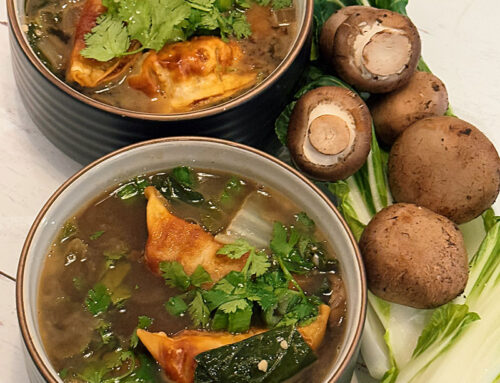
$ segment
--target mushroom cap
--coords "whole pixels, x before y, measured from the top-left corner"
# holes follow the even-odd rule
[[[316,179],[328,181],[334,181],[346,178],[356,172],[365,162],[369,152],[371,143],[371,117],[364,101],[354,92],[344,88],[332,86],[317,88],[308,92],[299,99],[294,107],[290,118],[287,142],[292,158],[296,164],[303,172]]]
[[[391,148],[388,166],[389,185],[393,196],[397,202],[408,202],[423,206],[447,217],[458,224],[466,222],[478,216],[494,203],[500,188],[500,159],[493,145],[484,134],[472,125],[455,117],[442,116],[423,119],[413,124],[402,133]]]
[[[344,21],[338,28],[334,37],[333,52],[335,69],[341,78],[358,89],[374,93],[385,93],[397,89],[409,81],[417,66],[421,50],[421,42],[417,29],[408,17],[388,10],[373,10],[368,12],[355,12]]]
[[[323,25],[320,36],[319,43],[322,57],[324,58],[326,62],[333,64],[333,48],[335,35],[339,26],[349,17],[355,13],[370,12],[377,11],[376,8],[364,6],[348,6],[340,9],[329,17]]]
[[[434,116],[442,116],[446,111],[448,107],[448,95],[445,86],[442,81],[431,73],[417,71],[411,77],[408,83],[392,92],[383,95],[372,105],[370,109],[378,138],[387,145],[392,145],[396,139],[408,126],[421,119]]]
[[[468,261],[462,234],[453,222],[425,208],[410,204],[399,203],[388,207],[378,212],[365,229],[360,240],[360,248],[366,269],[369,289],[377,296],[389,301],[417,308],[432,308],[447,303],[464,291],[468,277]]]

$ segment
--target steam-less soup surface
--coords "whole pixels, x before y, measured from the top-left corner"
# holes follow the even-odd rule
[[[323,381],[335,360],[344,331],[345,315],[345,293],[338,263],[330,246],[312,220],[281,193],[238,176],[224,173],[179,167],[171,170],[141,177],[105,191],[67,221],[50,248],[42,271],[38,301],[39,323],[44,346],[51,363],[65,382],[191,382],[303,381],[303,377],[315,382]]]
[[[85,95],[107,104],[134,111],[165,114],[180,113],[209,107],[235,97],[254,87],[268,76],[286,56],[296,36],[296,11],[292,0],[95,0],[26,0],[26,30],[32,48],[45,65],[57,76]]]

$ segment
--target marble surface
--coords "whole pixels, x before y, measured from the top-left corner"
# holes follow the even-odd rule
[[[27,115],[15,86],[8,47],[9,34],[5,1],[0,3],[0,46],[4,47],[4,57],[0,61],[0,272],[0,358],[1,383],[28,382],[24,366],[20,335],[15,310],[15,277],[18,260],[25,237],[35,217],[45,202],[61,183],[82,167],[66,156],[50,143],[37,129],[34,123]],[[455,114],[479,127],[500,149],[500,44],[497,39],[500,34],[500,24],[497,19],[500,12],[500,3],[496,0],[411,0],[407,11],[419,30],[423,45],[423,54],[428,65],[446,83]],[[495,206],[499,211],[499,202]]]

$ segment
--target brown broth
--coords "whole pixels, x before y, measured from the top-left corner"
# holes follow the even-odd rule
[[[41,274],[38,302],[38,317],[43,344],[51,362],[57,371],[80,371],[95,358],[105,358],[118,349],[127,349],[139,316],[144,315],[154,319],[154,323],[147,329],[154,332],[161,331],[171,335],[192,326],[188,316],[174,317],[166,312],[164,304],[170,297],[179,294],[179,290],[167,287],[162,277],[152,274],[144,262],[144,251],[147,235],[145,211],[147,200],[141,195],[124,200],[117,197],[116,186],[100,195],[70,218],[50,248]],[[293,225],[298,208],[279,192],[241,178],[243,188],[228,207],[217,213],[216,220],[207,220],[207,210],[181,202],[170,202],[173,215],[201,224],[215,234],[223,230],[250,193],[258,192],[266,218],[271,221],[278,220],[287,225]],[[327,330],[323,344],[317,352],[319,360],[289,381],[300,382],[305,376],[319,382],[325,375],[337,355],[344,331],[344,324],[342,319],[340,324],[332,323]],[[125,290],[131,296],[122,303],[110,308],[108,312],[95,317],[84,307],[88,290],[104,279],[117,280],[121,290]],[[196,170],[198,182],[196,189],[213,202],[218,200],[231,175],[223,173]],[[343,292],[343,285],[338,273],[328,274],[315,271],[308,276],[296,277],[304,290],[311,292],[317,291],[325,276],[337,278],[337,284]],[[112,324],[107,331],[113,334],[113,341],[103,346],[98,328],[104,319]],[[124,254],[123,258],[113,261],[113,266],[108,267],[105,253]],[[157,382],[168,382],[157,365]],[[68,378],[66,382],[84,382],[75,378]],[[316,230],[315,237],[321,240],[322,234]],[[147,353],[140,343],[137,350]],[[104,232],[97,238],[91,238],[99,232]],[[126,274],[122,279],[118,277],[122,271]],[[323,300],[327,303],[329,299],[328,293]],[[329,246],[329,253],[334,254]]]
[[[35,52],[46,66],[61,80],[66,81],[66,73],[73,45],[73,36],[80,12],[86,0],[26,0],[26,23],[25,30],[31,45]],[[242,61],[243,65],[257,73],[257,81],[253,88],[272,73],[286,56],[290,49],[297,33],[296,12],[295,7],[278,10],[274,10],[269,6],[264,7],[254,6],[245,12],[253,32],[249,38],[237,41],[244,55]],[[74,83],[69,84],[80,92],[98,101],[121,108],[129,110],[150,113],[163,113],[164,103],[163,97],[160,93],[152,97],[128,85],[128,76],[138,73],[143,60],[141,56],[125,74],[110,82],[93,88],[86,88]],[[202,103],[192,106],[192,110],[202,109],[212,105]],[[220,100],[215,104],[224,102],[231,98],[234,98],[249,90],[244,89],[225,100]]]

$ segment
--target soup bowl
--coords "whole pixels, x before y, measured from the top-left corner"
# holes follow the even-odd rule
[[[224,103],[196,111],[168,115],[145,113],[123,109],[97,101],[79,92],[53,74],[41,61],[30,46],[25,32],[25,0],[7,0],[10,34],[10,42],[14,75],[22,101],[34,123],[47,138],[66,154],[81,163],[88,163],[112,151],[135,142],[154,138],[181,135],[198,135],[222,138],[262,148],[272,135],[274,121],[285,105],[309,57],[313,14],[313,0],[296,0],[297,18],[297,32],[295,40],[279,66],[263,81],[241,95]]]
[[[355,240],[346,223],[330,200],[312,183],[294,169],[271,156],[252,148],[239,144],[218,139],[195,137],[180,137],[159,139],[138,143],[111,153],[87,166],[64,183],[50,198],[37,217],[28,235],[22,251],[17,274],[17,312],[26,351],[26,365],[32,382],[62,382],[57,373],[50,363],[42,342],[38,317],[39,308],[37,298],[39,293],[41,273],[49,248],[65,222],[84,206],[110,187],[135,176],[175,167],[180,165],[237,174],[283,193],[300,209],[304,210],[314,220],[333,249],[339,261],[345,287],[347,312],[344,334],[336,356],[328,357],[327,376],[323,382],[350,382],[358,351],[359,342],[364,322],[367,290],[362,260]]]

